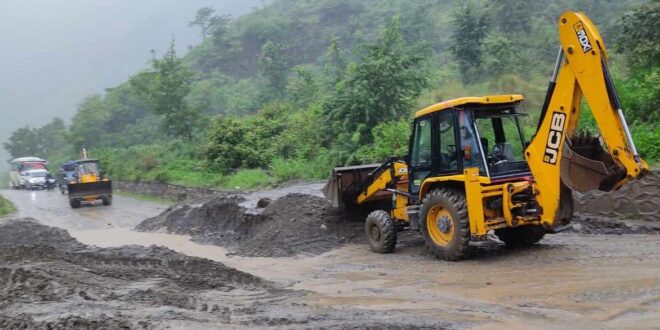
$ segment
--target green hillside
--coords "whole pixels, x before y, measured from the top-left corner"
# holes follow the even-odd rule
[[[526,122],[534,130],[558,47],[556,19],[565,10],[583,10],[598,26],[610,51],[610,62],[638,148],[646,159],[656,163],[660,157],[657,141],[660,136],[657,111],[660,96],[657,23],[660,7],[657,2],[635,1],[594,1],[580,0],[546,1],[480,0],[476,1],[330,0],[297,1],[277,0],[238,19],[222,16],[209,8],[201,9],[190,25],[205,35],[205,41],[180,58],[172,49],[164,54],[155,54],[150,66],[102,95],[93,95],[81,101],[78,111],[68,128],[56,121],[42,128],[17,130],[5,147],[13,155],[28,153],[61,161],[74,156],[81,145],[86,144],[115,180],[140,180],[180,183],[185,185],[248,188],[290,180],[323,178],[332,166],[376,161],[406,151],[410,119],[414,110],[453,97],[506,93],[523,93],[527,99],[523,108],[529,113]],[[587,114],[581,120],[587,125],[594,125]]]

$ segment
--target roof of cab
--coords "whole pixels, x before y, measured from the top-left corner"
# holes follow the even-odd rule
[[[420,117],[428,114],[446,109],[455,107],[466,104],[502,104],[518,102],[524,99],[523,95],[515,94],[510,95],[496,95],[477,97],[464,97],[441,102],[420,110],[415,113],[415,118]]]

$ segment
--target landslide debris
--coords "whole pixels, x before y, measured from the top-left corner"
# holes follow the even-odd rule
[[[225,318],[233,307],[225,297],[235,291],[248,292],[256,298],[287,294],[272,283],[257,277],[209,260],[186,256],[162,247],[123,246],[116,248],[98,248],[86,246],[76,241],[63,229],[42,225],[32,219],[20,219],[0,224],[0,328],[96,328],[119,329],[142,327],[147,324],[157,324],[170,317],[172,312],[181,313],[177,318],[186,319],[197,319],[196,313],[211,314],[210,319]],[[211,292],[222,293],[217,297],[206,299],[200,297]],[[46,318],[40,316],[47,312]]]
[[[316,255],[326,252],[348,242],[363,241],[363,220],[366,216],[367,210],[345,211],[334,208],[328,201],[320,197],[295,193],[287,195],[269,203],[261,214],[257,214],[239,205],[241,198],[217,198],[197,207],[183,205],[170,208],[158,216],[144,221],[135,228],[140,231],[164,231],[171,233],[191,235],[193,240],[200,243],[224,246],[243,256],[286,257],[299,254]]]
[[[307,305],[302,298],[308,293],[285,289],[273,283],[210,260],[183,255],[162,247],[125,246],[114,248],[96,248],[79,243],[64,230],[39,224],[34,219],[12,219],[0,224],[0,329],[172,329],[279,328],[396,329],[421,328],[436,329],[453,325],[436,319],[404,314],[396,311],[367,311],[355,309],[347,310]]]

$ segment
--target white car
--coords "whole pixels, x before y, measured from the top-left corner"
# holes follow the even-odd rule
[[[30,170],[21,172],[20,178],[21,182],[21,186],[26,188],[30,190],[39,189],[45,189],[47,184],[46,178],[49,171],[40,169],[38,170]]]

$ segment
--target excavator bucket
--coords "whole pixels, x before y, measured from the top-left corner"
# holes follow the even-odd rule
[[[562,153],[562,159],[560,172],[561,178],[565,185],[570,188],[579,192],[586,192],[598,189],[604,191],[608,191],[612,190],[614,186],[626,173],[624,168],[616,164],[609,153],[603,149],[602,145],[599,139],[586,133],[578,133],[568,142],[564,146]]]
[[[380,164],[369,164],[371,165],[366,165],[343,167],[338,167],[333,169],[331,177],[322,190],[326,198],[331,201],[334,207],[338,207],[346,205],[354,205],[356,202],[356,198],[364,186],[365,182],[369,181],[369,174],[382,165]]]

